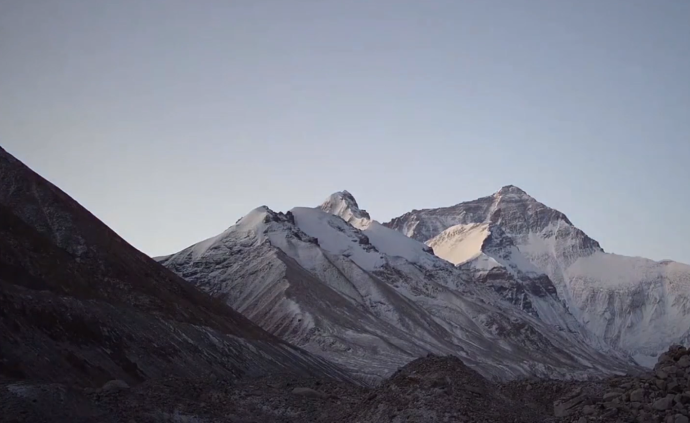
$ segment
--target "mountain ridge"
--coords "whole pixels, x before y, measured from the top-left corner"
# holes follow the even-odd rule
[[[462,202],[454,205],[435,208],[415,209],[384,223],[385,226],[398,230],[413,238],[423,242],[438,234],[438,228],[422,228],[415,230],[417,228],[405,228],[401,227],[404,221],[412,216],[433,212],[451,214],[459,207],[466,208],[467,216],[461,216],[467,220],[458,220],[455,224],[470,223],[475,216],[484,214],[486,217],[479,222],[473,223],[500,223],[501,219],[508,219],[503,216],[502,210],[513,204],[522,202],[527,203],[527,207],[531,207],[536,212],[545,211],[547,215],[538,223],[542,224],[547,221],[561,220],[567,224],[573,226],[569,218],[563,213],[541,203],[518,187],[513,185],[506,185],[493,194],[473,200]],[[595,248],[603,250],[597,241],[590,239]],[[523,209],[521,214],[525,214]]]
[[[277,373],[353,379],[337,366],[297,348],[263,330],[216,298],[202,292],[131,246],[65,193],[0,148],[0,332],[3,340],[0,344],[0,377],[25,379],[37,382],[99,387],[113,378],[132,384],[165,376],[188,377],[213,374],[232,380],[241,376]]]
[[[349,369],[384,377],[401,364],[426,353],[458,354],[471,366],[489,377],[508,378],[531,375],[547,375],[559,377],[583,377],[587,374],[630,368],[622,356],[608,356],[590,347],[572,318],[549,286],[550,282],[539,275],[492,274],[491,283],[477,283],[470,271],[456,267],[433,254],[433,250],[422,243],[391,229],[363,214],[351,193],[342,191],[333,194],[316,208],[296,207],[285,213],[265,212],[286,217],[276,231],[267,226],[250,230],[237,224],[216,238],[213,246],[200,256],[193,253],[206,241],[159,260],[166,266],[202,289],[225,300],[261,326],[297,345],[336,362]]]
[[[492,195],[446,207],[408,212],[384,224],[432,246],[437,252],[459,265],[467,267],[460,259],[469,258],[463,249],[474,248],[477,255],[486,251],[485,245],[475,248],[459,235],[472,225],[495,225],[505,232],[519,252],[530,264],[549,276],[570,311],[594,336],[612,347],[631,354],[642,364],[652,365],[657,356],[673,343],[687,343],[690,339],[690,324],[686,307],[690,293],[685,282],[690,276],[690,266],[671,261],[655,261],[639,257],[627,257],[605,252],[598,242],[573,225],[564,213],[544,205],[515,186],[507,186]],[[639,299],[639,293],[647,290],[647,297],[663,300],[663,310],[651,300]],[[477,259],[473,266],[479,269],[487,267],[486,260]],[[443,235],[443,231],[458,231],[455,237]],[[631,267],[637,269],[636,274],[625,269]]]
[[[554,318],[552,306],[539,312],[540,301],[548,297],[552,303],[561,303],[567,318],[556,325],[577,333],[597,350],[609,352],[613,350],[636,357],[637,363],[649,365],[672,343],[690,340],[690,318],[683,308],[689,300],[682,283],[687,274],[684,265],[673,262],[652,262],[645,259],[633,259],[606,253],[598,242],[576,227],[564,213],[548,207],[515,185],[506,185],[492,195],[442,208],[414,210],[383,224],[375,220],[360,207],[353,195],[347,190],[336,192],[315,209],[340,217],[338,221],[317,217],[310,208],[298,208],[287,212],[298,231],[309,235],[331,264],[352,259],[363,272],[377,272],[380,266],[422,266],[426,275],[448,271],[434,257],[449,261],[458,268],[463,278],[482,282],[509,303],[534,316]],[[643,280],[623,286],[619,276],[634,279],[622,270],[631,259],[640,270],[642,279],[661,280],[648,294],[651,298],[663,298],[667,311],[663,311],[650,300],[642,300],[642,308],[627,306],[623,303],[640,303],[639,296],[646,286]],[[329,232],[337,227],[336,239],[346,233],[351,241],[327,244],[333,239]],[[315,264],[304,263],[305,258],[291,250],[293,260],[308,269]],[[615,294],[615,289],[608,285],[613,282],[626,291],[624,295]],[[392,229],[406,237],[394,238],[387,229]],[[350,273],[332,270],[343,277],[348,280]],[[329,224],[313,226],[320,219]],[[362,246],[368,246],[369,251],[360,251]],[[317,278],[329,278],[326,273]]]

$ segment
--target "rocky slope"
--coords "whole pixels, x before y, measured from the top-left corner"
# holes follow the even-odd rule
[[[431,248],[377,222],[361,209],[350,192],[340,192],[332,195],[318,208],[299,207],[284,213],[275,212],[266,207],[257,208],[221,234],[170,256],[157,258],[161,263],[198,287],[222,300],[271,333],[343,366],[362,377],[382,378],[412,359],[427,354],[457,354],[472,368],[489,377],[507,379],[528,375],[563,377],[583,377],[631,369],[622,357],[603,354],[590,347],[577,322],[566,310],[549,279],[535,274],[528,280],[516,272],[492,273],[480,284],[470,270],[457,267],[434,255]]]
[[[660,356],[653,372],[646,374],[642,377],[619,377],[610,379],[605,382],[579,385],[554,403],[554,416],[559,417],[570,417],[574,419],[579,417],[578,422],[597,420],[624,422],[632,421],[645,422],[657,422],[688,423],[690,414],[690,352],[685,347],[676,345]]]
[[[501,384],[487,380],[453,356],[427,356],[408,363],[376,387],[364,387],[330,379],[307,378],[281,374],[265,377],[230,379],[207,377],[182,378],[172,377],[147,380],[134,386],[116,380],[98,389],[81,389],[58,383],[37,383],[0,380],[0,414],[6,422],[98,422],[210,423],[231,422],[254,423],[278,422],[287,423],[344,421],[367,423],[401,422],[548,423],[628,422],[651,423],[687,423],[690,413],[689,352],[681,347],[674,347],[662,356],[654,371],[639,377],[621,376],[593,381],[523,379]]]
[[[690,266],[670,261],[658,262],[636,257],[627,257],[604,252],[598,243],[572,224],[564,214],[539,202],[517,187],[507,186],[490,196],[444,208],[410,211],[385,225],[432,247],[436,254],[485,279],[490,279],[492,273],[511,273],[524,280],[547,277],[553,284],[559,297],[586,331],[583,335],[597,348],[603,351],[614,349],[631,355],[642,365],[653,365],[658,355],[670,345],[676,343],[687,344],[690,339]]]
[[[304,376],[332,377],[351,380],[341,369],[269,334],[223,303],[205,294],[132,247],[63,192],[33,172],[0,148],[0,340],[0,377],[34,383],[99,387],[111,379],[120,379],[130,384],[166,376],[185,377],[208,375],[231,379],[243,376],[282,373]]]

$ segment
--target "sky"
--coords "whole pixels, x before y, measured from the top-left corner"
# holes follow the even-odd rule
[[[610,252],[690,263],[690,6],[688,0],[481,0],[291,0],[60,0],[0,0],[0,145],[76,199],[137,248],[153,256],[172,253],[221,232],[251,210],[264,204],[278,211],[318,204],[333,192],[347,189],[374,218],[383,222],[412,209],[446,206],[488,195],[513,183],[540,201],[559,210]]]

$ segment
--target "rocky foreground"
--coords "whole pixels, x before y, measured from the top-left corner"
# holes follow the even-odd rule
[[[520,380],[504,384],[491,383],[455,357],[428,356],[409,363],[376,387],[363,387],[352,383],[278,375],[260,378],[242,378],[234,380],[165,378],[145,381],[133,387],[122,381],[112,381],[97,389],[59,384],[36,384],[4,380],[0,389],[0,414],[5,422],[189,422],[200,423],[223,422],[552,422],[654,422],[687,423],[690,415],[690,350],[675,345],[661,357],[653,372],[642,376],[622,376],[599,381]]]
[[[586,384],[582,386],[578,386],[554,404],[555,416],[577,418],[577,423],[582,423],[594,420],[617,422],[651,422],[688,423],[690,414],[690,350],[680,346],[672,346],[667,352],[661,355],[653,372],[641,377],[623,377],[613,378],[597,385]]]

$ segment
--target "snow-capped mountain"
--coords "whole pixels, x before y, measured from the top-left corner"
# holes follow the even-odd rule
[[[505,379],[523,375],[573,377],[630,370],[630,363],[622,356],[605,354],[591,347],[579,324],[567,311],[547,276],[535,269],[505,267],[480,275],[475,274],[475,269],[459,267],[433,254],[432,248],[372,219],[346,190],[333,194],[317,208],[297,207],[285,213],[275,212],[266,207],[257,208],[221,234],[192,246],[174,255],[158,258],[161,263],[205,291],[222,299],[266,330],[309,351],[333,361],[361,376],[383,377],[414,358],[429,353],[458,355],[469,365],[488,376]],[[491,259],[512,263],[509,253],[518,254],[517,248],[507,246],[506,255]],[[511,240],[495,231],[496,249]]]
[[[655,363],[657,356],[673,343],[687,343],[690,339],[690,266],[670,261],[656,262],[646,259],[606,253],[597,242],[575,227],[563,213],[545,206],[515,186],[507,186],[490,196],[444,208],[412,211],[392,220],[386,226],[431,246],[437,255],[465,269],[470,269],[480,276],[503,269],[517,275],[545,274],[555,286],[558,295],[578,321],[587,329],[587,335],[599,348],[608,346],[633,355],[639,364],[648,365]]]

